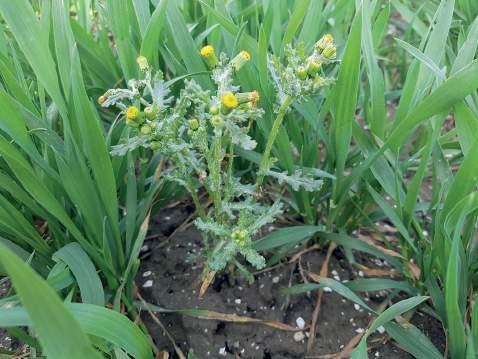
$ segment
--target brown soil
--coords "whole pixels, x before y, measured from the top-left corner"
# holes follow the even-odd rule
[[[312,251],[302,256],[300,264],[289,264],[256,276],[254,283],[250,284],[239,275],[221,274],[201,300],[198,296],[199,280],[201,273],[201,259],[199,255],[201,246],[201,236],[192,225],[182,230],[175,230],[190,215],[186,208],[177,208],[164,211],[154,220],[150,230],[154,238],[147,241],[141,268],[136,280],[146,301],[169,309],[197,308],[282,322],[294,326],[299,317],[309,326],[317,298],[317,292],[291,296],[283,295],[279,290],[303,282],[301,268],[318,274],[326,253],[319,251]],[[281,359],[306,358],[307,337],[299,341],[294,340],[294,332],[283,331],[258,324],[247,324],[227,323],[172,314],[156,314],[183,352],[193,349],[198,358],[234,358]],[[318,321],[316,340],[310,357],[340,352],[344,346],[362,329],[366,328],[371,315],[335,293],[325,292]],[[368,341],[374,348],[369,351],[370,358],[402,359],[411,357],[389,341],[379,341],[386,335],[377,333]],[[444,335],[438,322],[427,316],[417,315],[413,322],[428,335],[441,351],[444,347]],[[342,280],[352,280],[355,276],[338,248],[332,256],[329,266],[329,276],[338,276]],[[170,352],[172,358],[176,358],[171,343],[156,323],[145,312],[143,317],[158,348]],[[361,297],[373,308],[385,299],[375,293]]]
[[[5,330],[0,327],[0,358],[2,358],[1,352],[18,352],[20,348],[20,343]],[[8,292],[10,285],[8,281],[4,281],[3,283],[0,283],[0,298],[4,297]]]

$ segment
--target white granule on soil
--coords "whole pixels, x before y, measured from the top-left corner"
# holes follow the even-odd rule
[[[152,280],[148,280],[143,284],[143,288],[149,288],[153,286],[153,282]]]

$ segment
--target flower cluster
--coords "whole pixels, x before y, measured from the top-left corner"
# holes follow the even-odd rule
[[[297,99],[316,93],[322,88],[332,83],[333,79],[323,76],[323,66],[330,63],[334,62],[336,58],[336,48],[333,36],[329,34],[322,37],[314,46],[314,50],[310,55],[306,55],[304,49],[300,46],[296,48],[291,46],[288,47],[285,53],[285,65],[282,63],[280,58],[273,56],[269,57],[269,69],[278,94],[278,101],[280,106],[284,102],[287,96]]]
[[[196,222],[199,229],[206,233],[207,267],[214,271],[222,270],[240,253],[256,268],[262,268],[266,261],[252,247],[252,236],[264,225],[273,221],[275,216],[281,212],[281,205],[266,206],[258,203],[254,186],[242,184],[233,172],[235,145],[251,151],[257,144],[248,134],[252,122],[261,118],[264,112],[257,105],[260,99],[257,91],[241,92],[239,87],[233,83],[233,75],[250,60],[250,54],[244,50],[231,60],[224,55],[216,56],[213,46],[205,46],[200,52],[211,71],[211,79],[215,85],[213,91],[205,90],[193,80],[186,80],[183,87],[175,97],[171,95],[171,84],[176,81],[165,81],[161,72],[153,73],[146,59],[140,55],[138,63],[144,78],[140,80],[131,80],[126,89],[115,89],[107,91],[98,101],[103,107],[117,106],[124,117],[126,126],[130,128],[128,137],[124,143],[113,147],[112,154],[122,155],[139,147],[144,147],[159,152],[171,161],[165,174],[167,178],[184,186],[191,194],[200,216]],[[214,205],[208,210],[202,208],[196,188],[202,186]]]

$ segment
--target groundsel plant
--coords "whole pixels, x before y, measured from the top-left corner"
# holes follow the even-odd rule
[[[297,173],[291,175],[271,171],[270,153],[282,119],[293,101],[315,93],[324,86],[330,84],[331,80],[320,76],[321,65],[335,59],[335,48],[332,37],[328,34],[318,42],[312,55],[305,57],[301,49],[290,48],[286,54],[287,66],[281,65],[279,58],[270,58],[271,76],[276,84],[279,105],[276,119],[255,184],[243,183],[234,173],[235,146],[248,150],[255,150],[257,143],[248,134],[253,122],[261,119],[264,111],[258,107],[259,95],[257,91],[243,92],[234,82],[234,77],[250,59],[250,54],[244,50],[230,60],[225,54],[217,56],[212,46],[203,47],[200,53],[210,70],[211,79],[215,85],[214,90],[205,90],[193,80],[185,80],[179,95],[175,97],[170,94],[169,87],[177,80],[165,81],[161,71],[153,72],[145,57],[141,56],[136,60],[143,75],[140,80],[130,80],[126,89],[111,89],[98,99],[103,107],[118,106],[131,132],[125,142],[112,148],[112,155],[122,155],[141,147],[160,152],[171,164],[164,173],[167,178],[180,184],[190,193],[199,217],[194,223],[204,234],[204,251],[207,257],[206,282],[210,282],[216,272],[225,269],[230,263],[244,269],[235,257],[240,254],[257,269],[265,267],[265,259],[252,247],[252,239],[263,226],[274,221],[275,217],[282,212],[282,203],[278,201],[271,205],[260,203],[259,189],[264,175],[274,177],[281,183],[288,183],[294,188],[302,187],[312,191],[317,190],[321,183],[317,179],[302,177]],[[197,189],[199,185],[203,187],[213,205],[207,210],[201,203]]]
[[[265,260],[252,247],[251,237],[264,225],[273,221],[276,215],[281,213],[281,205],[263,206],[257,203],[253,186],[243,185],[233,172],[234,146],[250,150],[256,148],[256,143],[247,133],[253,121],[261,118],[263,111],[257,107],[259,96],[257,92],[241,93],[239,87],[233,84],[233,74],[249,61],[250,55],[244,51],[231,60],[224,55],[218,60],[212,47],[206,46],[201,52],[208,65],[212,68],[212,78],[217,87],[214,92],[203,90],[194,80],[186,80],[180,94],[175,98],[171,96],[168,88],[171,83],[165,82],[160,71],[153,73],[146,59],[140,55],[137,62],[145,78],[130,81],[127,89],[108,90],[98,101],[105,107],[115,105],[121,109],[132,134],[124,144],[113,147],[112,154],[122,155],[139,147],[145,147],[158,152],[170,160],[171,165],[165,173],[167,178],[184,186],[191,195],[199,215],[195,225],[205,234],[209,268],[214,271],[222,270],[240,252],[255,268],[264,268]],[[213,204],[211,210],[207,211],[202,206],[196,189],[199,184],[204,187]]]

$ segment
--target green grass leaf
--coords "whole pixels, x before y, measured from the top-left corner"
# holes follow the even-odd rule
[[[101,359],[99,353],[94,350],[88,338],[81,329],[79,324],[65,307],[51,287],[29,267],[25,264],[6,247],[0,243],[0,262],[11,278],[14,287],[24,307],[24,313],[34,327],[46,355],[52,359],[63,359],[67,358],[78,359],[90,358],[95,359]],[[10,313],[0,314],[0,326],[5,326]],[[24,325],[27,323],[18,323],[14,326]],[[12,308],[13,312],[18,308]],[[6,308],[1,311],[8,311]]]
[[[94,265],[78,243],[70,243],[54,253],[53,258],[58,261],[61,260],[68,266],[76,280],[80,289],[82,299],[84,303],[93,304],[101,306],[104,306],[105,302],[105,298],[102,284]]]

